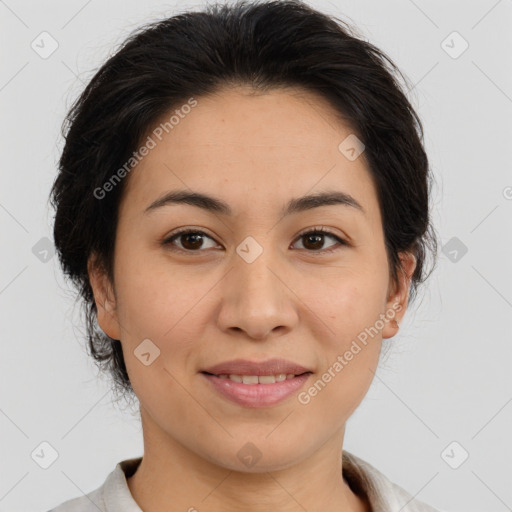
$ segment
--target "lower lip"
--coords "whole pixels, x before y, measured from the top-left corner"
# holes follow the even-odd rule
[[[241,406],[254,408],[274,405],[284,400],[299,390],[312,374],[308,373],[280,382],[268,384],[244,384],[227,379],[204,373],[201,373],[213,386],[220,394]]]

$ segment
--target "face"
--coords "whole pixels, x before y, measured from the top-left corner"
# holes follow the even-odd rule
[[[391,284],[376,190],[362,155],[351,159],[338,146],[352,133],[323,99],[305,91],[286,89],[257,95],[239,86],[202,99],[166,133],[161,134],[155,145],[130,174],[120,208],[116,242],[113,285],[91,266],[90,276],[98,308],[98,323],[111,338],[120,339],[130,380],[140,402],[145,432],[176,443],[203,459],[234,470],[265,471],[287,467],[314,454],[330,440],[342,435],[347,420],[366,394],[377,365],[383,337],[392,337],[405,311],[409,281],[406,275],[397,288]],[[265,385],[271,398],[267,403],[257,392],[241,390],[242,384],[201,373],[215,365],[237,359],[260,363],[272,358],[283,359],[309,370],[305,376]],[[171,191],[209,195],[228,208],[213,210],[178,200],[148,207]],[[338,201],[293,203],[296,207],[285,211],[291,200],[322,193],[339,194]],[[243,459],[244,450],[261,452],[261,462],[251,469]],[[403,262],[410,276],[414,267],[414,260],[405,253]],[[288,394],[276,401],[275,395],[287,386]],[[240,371],[242,375],[255,375],[255,370]],[[185,228],[193,233],[178,235]]]

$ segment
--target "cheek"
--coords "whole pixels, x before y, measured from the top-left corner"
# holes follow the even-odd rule
[[[322,360],[323,366],[318,377],[321,381],[315,386],[318,390],[318,405],[327,410],[329,402],[338,404],[345,414],[355,409],[368,390],[378,363],[382,339],[379,316],[383,311],[383,307],[387,282],[378,273],[347,271],[342,276],[331,279],[329,284],[310,282],[307,304],[315,313],[318,319],[317,324],[322,332],[316,335],[322,346]],[[333,412],[334,417],[340,412]]]
[[[172,380],[166,369],[173,374],[179,369],[180,373],[194,370],[190,354],[193,353],[194,345],[209,318],[209,291],[212,285],[208,279],[199,277],[192,279],[183,272],[170,271],[168,261],[140,257],[136,254],[127,252],[117,262],[116,288],[118,296],[118,314],[121,324],[123,346],[127,370],[133,374],[132,382],[139,381],[141,386],[148,382],[147,375],[166,382]],[[145,341],[154,362],[145,367],[136,356],[142,351],[139,347],[143,341],[150,339],[151,343]]]
[[[173,326],[191,305],[197,288],[187,283],[179,272],[174,272],[167,261],[161,257],[157,258],[138,244],[119,244],[118,251],[119,256],[116,260],[116,287],[119,299],[119,310],[122,315],[127,331],[137,331],[138,335],[160,337]]]
[[[387,281],[379,272],[366,269],[344,269],[319,280],[318,276],[304,282],[303,294],[305,298],[304,302],[315,315],[319,323],[323,324],[326,331],[331,339],[340,342],[358,334],[364,328],[374,324],[382,310],[385,300]]]

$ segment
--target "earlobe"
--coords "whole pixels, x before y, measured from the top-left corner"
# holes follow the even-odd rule
[[[120,340],[120,328],[116,309],[117,307],[115,296],[112,286],[105,272],[100,265],[96,264],[96,258],[92,255],[88,263],[88,271],[89,279],[93,293],[97,311],[97,320],[100,327],[110,338]]]
[[[411,280],[417,263],[415,256],[409,252],[401,252],[399,255],[403,269],[398,272],[398,283],[391,287],[391,291],[388,296],[385,315],[388,320],[382,332],[383,338],[391,338],[397,334],[408,305]]]

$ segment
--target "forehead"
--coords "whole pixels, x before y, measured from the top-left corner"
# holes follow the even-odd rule
[[[215,192],[217,196],[224,196],[235,210],[249,207],[248,200],[258,202],[261,206],[278,203],[278,207],[282,206],[283,198],[298,197],[318,190],[340,190],[355,196],[370,209],[376,200],[375,190],[363,154],[355,160],[349,160],[339,149],[340,143],[353,134],[351,127],[340,119],[339,115],[325,99],[307,91],[288,88],[261,93],[242,87],[224,89],[210,96],[196,98],[197,105],[175,119],[173,124],[165,124],[179,107],[175,107],[158,121],[149,135],[156,144],[130,174],[125,195],[130,195],[130,204],[141,209],[163,192],[178,188],[202,192]]]
[[[185,146],[187,152],[192,147],[208,147],[210,151],[222,152],[226,149],[239,150],[254,148],[269,149],[275,152],[280,149],[296,149],[298,155],[305,152],[323,152],[338,145],[340,136],[353,132],[349,127],[341,123],[336,112],[324,98],[305,90],[288,88],[272,90],[266,93],[256,92],[246,87],[239,86],[226,88],[206,97],[197,98],[197,105],[172,128],[173,137],[166,137],[174,152]],[[261,153],[259,157],[264,158],[266,153]],[[166,115],[163,120],[170,117]]]

